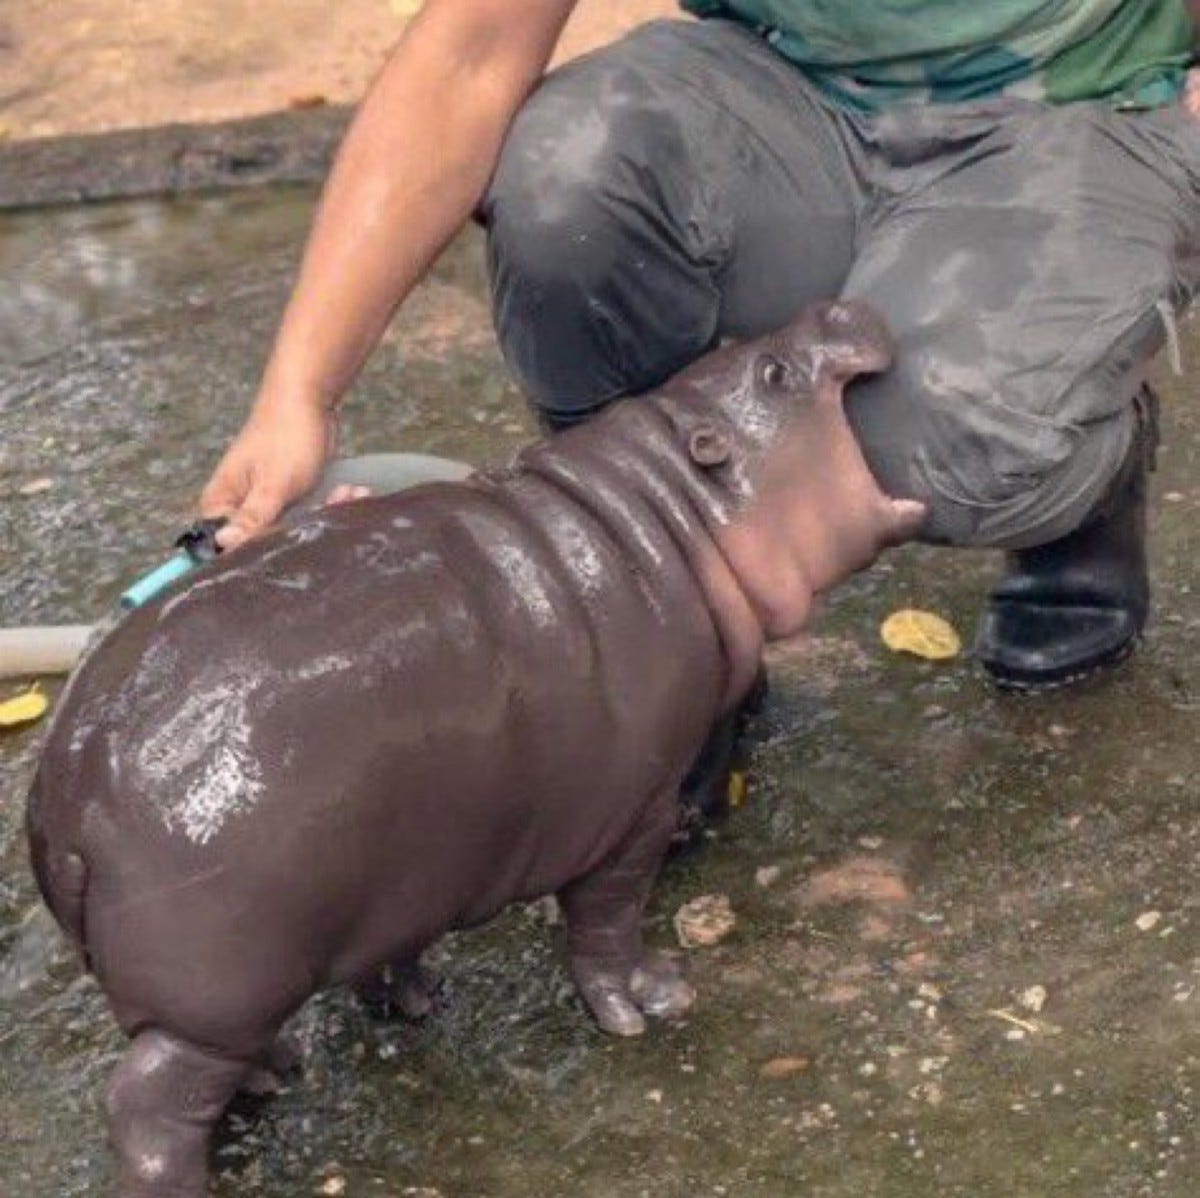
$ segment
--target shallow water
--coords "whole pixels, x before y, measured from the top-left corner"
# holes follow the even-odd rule
[[[464,1198],[673,1198],[686,1195],[1184,1197],[1200,1188],[1200,936],[1198,932],[1200,637],[1199,340],[1190,327],[1188,379],[1162,381],[1169,394],[1155,518],[1156,620],[1138,657],[1106,684],[1031,702],[995,696],[966,659],[938,668],[887,656],[874,629],[896,606],[930,606],[968,630],[995,563],[988,555],[907,549],[844,590],[807,643],[775,652],[772,699],[757,726],[750,802],[701,851],[667,868],[652,903],[653,939],[668,943],[674,909],[699,893],[728,893],[739,921],[728,941],[690,955],[700,1001],[690,1020],[629,1043],[604,1040],[585,1019],[565,982],[554,929],[536,909],[519,910],[439,951],[439,1010],[422,1024],[374,1023],[343,993],[315,999],[297,1021],[305,1066],[274,1100],[238,1106],[220,1135],[218,1195],[290,1198],[344,1179],[346,1195]],[[311,209],[300,191],[0,216],[0,623],[92,620],[108,609],[123,583],[159,560],[250,396]],[[105,1077],[122,1046],[95,988],[79,971],[36,901],[21,834],[22,800],[38,737],[36,729],[0,738],[0,1195],[59,1198],[102,1193],[110,1170],[98,1111]],[[348,452],[406,447],[480,460],[521,444],[529,428],[491,342],[476,236],[458,243],[376,357],[346,418]],[[1040,1013],[1020,1001],[1035,985],[1047,991]],[[1160,919],[1145,932],[1134,921],[1153,910]]]

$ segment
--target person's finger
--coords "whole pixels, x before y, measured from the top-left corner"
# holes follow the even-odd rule
[[[333,506],[339,504],[369,497],[372,493],[370,488],[364,485],[356,484],[339,484],[332,489],[324,502],[323,506]]]
[[[230,516],[237,508],[241,493],[230,481],[223,472],[218,471],[203,489],[199,502],[200,515],[206,519]]]
[[[231,518],[228,522],[221,527],[214,535],[214,541],[220,550],[225,551],[235,549],[250,539],[253,534],[250,530],[244,527]]]
[[[286,497],[282,490],[276,486],[260,482],[253,486],[243,503],[229,516],[229,521],[216,535],[216,542],[225,550],[233,549],[262,532],[274,523],[286,503]]]

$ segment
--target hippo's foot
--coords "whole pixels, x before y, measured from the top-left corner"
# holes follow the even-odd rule
[[[434,981],[416,958],[388,964],[354,986],[356,994],[372,1016],[384,1019],[400,1014],[410,1019],[422,1019],[431,1013],[434,1003]]]
[[[249,1062],[215,1056],[157,1028],[139,1032],[109,1083],[107,1101],[110,1136],[118,1157],[118,1198],[205,1198],[207,1191],[207,1155],[211,1131],[231,1098],[253,1069]]]
[[[695,1000],[696,994],[686,978],[682,961],[677,955],[657,951],[646,951],[630,979],[630,993],[644,1014],[659,1018],[678,1018],[688,1010]]]
[[[694,998],[676,963],[666,956],[645,951],[641,940],[641,917],[653,878],[666,852],[677,820],[675,787],[654,797],[625,839],[599,867],[565,887],[558,895],[566,921],[571,972],[582,997],[604,1032],[625,1036],[640,1035],[645,1029],[645,1015],[664,1016],[683,1012]]]
[[[629,1037],[643,1034],[646,1026],[645,1020],[630,991],[630,975],[628,971],[612,969],[601,963],[575,962],[572,970],[579,994],[602,1030],[610,1034]]]
[[[665,953],[644,952],[639,963],[631,967],[578,959],[572,962],[572,971],[581,996],[602,1030],[614,1035],[631,1036],[642,1034],[646,1028],[645,1016],[667,1018],[680,1017],[693,1004],[695,993],[685,978],[679,961]]]

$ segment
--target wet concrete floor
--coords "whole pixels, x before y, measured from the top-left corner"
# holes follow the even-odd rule
[[[215,1158],[220,1198],[338,1193],[366,1198],[680,1198],[684,1196],[1182,1198],[1200,1193],[1200,907],[1195,886],[1200,845],[1200,340],[1191,326],[1186,379],[1166,376],[1166,441],[1154,487],[1155,620],[1139,655],[1105,684],[1031,701],[997,696],[966,657],[938,667],[888,655],[875,631],[888,611],[913,604],[945,613],[968,635],[995,557],[907,548],[843,590],[808,641],[773,653],[773,696],[756,728],[750,799],[704,848],[667,868],[651,904],[651,939],[669,944],[674,910],[698,894],[728,894],[738,925],[721,945],[689,954],[700,1001],[691,1018],[628,1043],[605,1040],[586,1020],[561,970],[555,929],[536,908],[513,910],[487,929],[455,938],[434,956],[442,979],[437,1015],[419,1024],[372,1022],[345,993],[320,996],[296,1020],[304,1067],[272,1101],[239,1105],[224,1127]],[[284,192],[3,216],[0,231],[0,625],[97,618],[125,582],[159,560],[249,398],[310,215],[310,195]],[[110,1173],[99,1112],[105,1077],[123,1046],[100,998],[36,903],[21,831],[23,798],[39,736],[35,728],[0,740],[0,1195],[63,1198],[103,1193]],[[345,420],[348,452],[406,447],[480,460],[505,454],[529,429],[491,342],[476,236],[456,245],[373,361]]]

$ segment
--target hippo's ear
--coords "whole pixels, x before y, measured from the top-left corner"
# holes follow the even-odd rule
[[[705,421],[693,426],[688,439],[688,453],[693,462],[704,467],[713,467],[725,464],[733,453],[733,438],[730,430],[715,422]]]

